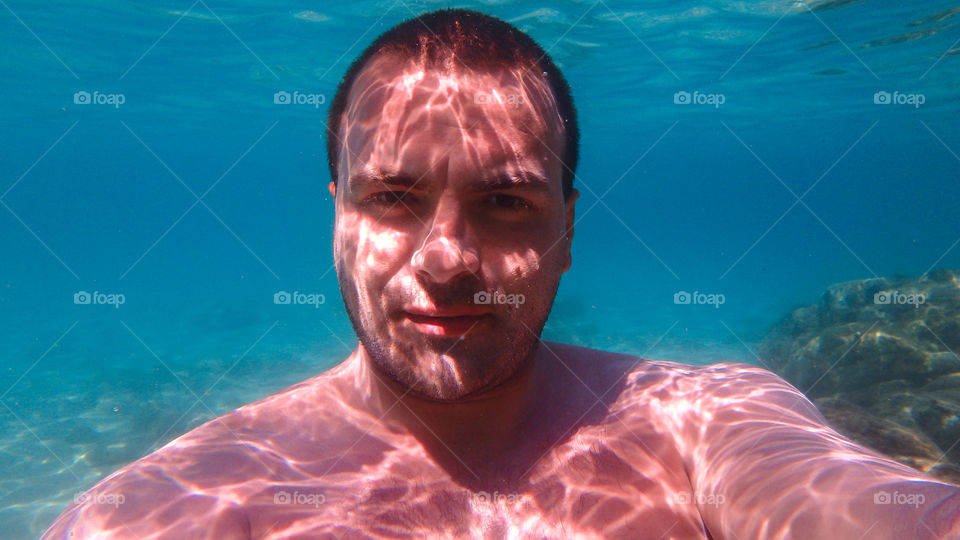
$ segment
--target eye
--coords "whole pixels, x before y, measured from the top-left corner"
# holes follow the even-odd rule
[[[371,204],[391,206],[402,204],[408,205],[415,202],[415,197],[407,191],[387,191],[383,192],[379,192],[369,196],[362,202],[365,204]]]
[[[532,205],[524,199],[515,196],[504,194],[493,194],[488,197],[487,200],[499,208],[512,211],[519,211],[532,208]]]

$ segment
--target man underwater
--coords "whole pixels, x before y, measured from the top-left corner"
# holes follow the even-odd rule
[[[728,363],[699,367],[546,342],[540,338],[563,273],[570,268],[577,190],[572,187],[579,146],[576,114],[566,81],[546,53],[528,36],[504,22],[474,11],[456,9],[427,13],[388,30],[362,53],[343,78],[329,112],[328,149],[335,207],[334,256],[341,293],[360,344],[344,362],[329,371],[204,424],[100,482],[61,515],[44,538],[214,539],[385,538],[873,539],[960,538],[960,488],[942,483],[843,438],[798,390],[764,368]]]

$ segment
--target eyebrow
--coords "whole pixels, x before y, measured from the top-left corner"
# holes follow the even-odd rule
[[[350,187],[359,187],[382,184],[410,188],[414,187],[421,180],[408,175],[392,173],[380,170],[362,170],[351,176],[349,180]]]
[[[506,174],[498,176],[478,184],[474,189],[475,192],[489,192],[517,188],[546,193],[551,190],[551,183],[537,173],[525,172],[521,175]]]
[[[539,174],[526,171],[520,175],[508,174],[502,174],[489,179],[485,179],[474,186],[472,191],[482,193],[520,188],[543,193],[551,191],[551,183]],[[380,170],[364,170],[358,172],[350,177],[350,184],[352,188],[376,185],[385,185],[409,188],[413,188],[421,183],[422,178],[418,178],[408,175]]]

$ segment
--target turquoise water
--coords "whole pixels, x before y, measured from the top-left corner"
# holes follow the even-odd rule
[[[376,35],[403,19],[447,4],[428,2],[293,3],[289,2],[61,2],[50,4],[4,0],[0,12],[4,152],[0,153],[0,366],[0,513],[5,538],[36,538],[73,498],[104,476],[210,418],[324,370],[345,357],[356,343],[339,296],[331,255],[332,203],[327,192],[323,123],[327,105],[276,105],[277,91],[323,95],[328,102],[345,67]],[[574,88],[582,134],[574,266],[565,276],[544,338],[696,365],[729,360],[755,363],[755,346],[771,325],[797,305],[816,301],[828,285],[841,281],[960,267],[960,100],[960,8],[948,2],[926,2],[920,7],[881,1],[794,2],[586,3],[555,5],[521,2],[462,3],[515,23],[547,48]],[[278,291],[324,295],[321,305],[275,305]],[[721,306],[674,304],[679,291],[724,296]],[[89,304],[74,302],[82,291],[100,294]],[[100,103],[74,103],[79,92]]]

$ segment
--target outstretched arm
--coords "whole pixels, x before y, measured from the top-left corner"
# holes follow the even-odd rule
[[[744,364],[720,364],[702,368],[696,378],[699,391],[690,390],[688,442],[685,452],[699,510],[714,539],[769,539],[851,538],[929,539],[960,538],[960,488],[936,480],[850,441],[831,428],[816,408],[802,393],[774,373]]]
[[[107,477],[81,496],[63,512],[43,536],[43,540],[117,539],[132,540],[150,540],[187,538],[232,540],[250,538],[246,520],[233,500],[225,495],[231,483],[210,481],[204,476],[219,469],[232,471],[236,477],[253,476],[257,471],[252,471],[240,452],[230,447],[222,447],[215,444],[194,446],[175,443],[126,467]],[[189,435],[177,441],[188,440]]]

